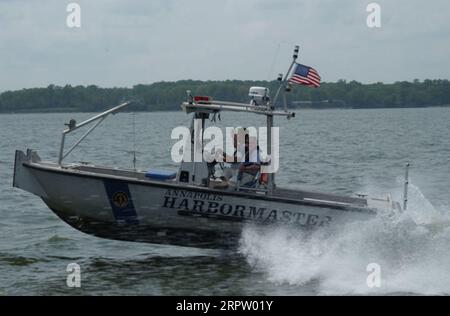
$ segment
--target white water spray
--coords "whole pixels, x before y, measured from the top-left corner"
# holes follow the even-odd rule
[[[410,185],[408,210],[394,217],[382,213],[369,221],[348,223],[332,231],[317,231],[309,234],[299,231],[293,232],[287,228],[267,229],[262,230],[249,226],[244,229],[241,243],[241,252],[246,256],[247,260],[255,269],[264,272],[270,282],[310,287],[315,294],[390,294],[394,293],[425,294],[450,294],[450,220],[433,207],[416,186]],[[371,289],[366,283],[369,273],[365,270],[370,263],[377,263],[381,268],[381,287]]]

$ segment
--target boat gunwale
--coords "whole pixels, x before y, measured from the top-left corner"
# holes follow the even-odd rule
[[[23,166],[29,168],[59,174],[68,174],[74,176],[98,179],[112,179],[124,181],[134,184],[148,186],[152,186],[191,191],[201,191],[207,193],[226,195],[255,200],[262,200],[315,207],[326,208],[350,212],[366,213],[374,215],[377,213],[377,209],[370,208],[366,205],[336,202],[340,204],[334,204],[323,202],[316,202],[280,196],[274,196],[260,195],[251,192],[227,191],[219,190],[207,187],[200,187],[188,185],[181,185],[178,183],[170,183],[162,181],[144,180],[122,176],[113,175],[102,173],[102,174],[85,171],[71,167],[62,167],[58,165],[52,166],[54,164],[52,163],[43,164],[46,162],[22,162]],[[302,192],[309,193],[306,191],[299,191],[299,195]],[[364,202],[368,200],[360,199]],[[332,197],[331,193],[329,196]],[[116,169],[120,170],[124,169]]]

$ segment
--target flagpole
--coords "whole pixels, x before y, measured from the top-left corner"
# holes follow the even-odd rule
[[[299,46],[295,46],[293,60],[283,80],[280,80],[280,85],[277,91],[272,104],[268,103],[268,109],[272,109],[276,107],[276,102],[283,86],[287,79],[295,63],[297,58],[298,58]],[[267,116],[267,154],[272,158],[272,135],[273,119],[273,115],[269,114]],[[272,196],[275,186],[275,176],[273,172],[268,174],[268,194]],[[283,78],[280,75],[279,78]],[[271,165],[273,162],[271,160]]]
[[[299,46],[297,45],[296,44],[294,51],[293,60],[289,67],[289,68],[284,78],[281,82],[279,87],[275,95],[273,102],[273,107],[277,106],[276,105],[276,103],[282,88],[284,84],[289,76],[294,65],[295,64],[298,57],[299,50]]]

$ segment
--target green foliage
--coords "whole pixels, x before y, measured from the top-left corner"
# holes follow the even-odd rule
[[[278,82],[229,80],[223,81],[205,81],[184,80],[175,82],[159,82],[148,85],[139,84],[131,88],[100,88],[94,85],[86,86],[74,86],[67,85],[63,87],[51,85],[46,88],[36,88],[5,92],[0,95],[0,112],[39,112],[74,111],[95,112],[100,111],[129,99],[137,101],[130,110],[137,111],[178,110],[180,103],[186,98],[186,90],[191,90],[194,95],[209,95],[218,100],[224,100],[242,102],[248,102],[248,89],[252,86],[265,86],[270,88],[273,94],[278,86]],[[450,82],[446,80],[426,80],[422,82],[416,79],[412,82],[396,82],[392,84],[375,83],[371,84],[362,84],[358,82],[341,80],[335,83],[323,83],[321,87],[317,89],[300,86],[293,86],[292,91],[288,96],[288,102],[294,105],[305,106],[314,108],[331,107],[366,108],[397,107],[414,107],[443,106],[450,105]]]

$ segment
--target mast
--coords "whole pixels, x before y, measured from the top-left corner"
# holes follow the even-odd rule
[[[267,152],[269,156],[270,154],[271,160],[271,164],[273,163],[272,154],[272,132],[271,128],[273,127],[273,115],[269,114],[267,116]],[[272,196],[274,188],[275,184],[274,182],[275,180],[274,173],[272,172],[268,174],[268,194]]]
[[[294,49],[293,59],[287,71],[283,80],[279,80],[280,84],[276,93],[272,104],[268,103],[268,110],[274,110],[276,106],[276,103],[282,88],[287,80],[296,61],[298,57],[299,50],[299,46],[297,44]],[[268,155],[272,156],[272,132],[271,128],[273,127],[273,114],[267,114],[267,140],[268,144],[267,147]],[[275,177],[274,173],[268,173],[268,195],[272,195],[274,190],[275,184]],[[287,110],[287,106],[285,98],[284,100],[285,105],[284,106],[286,112]],[[282,79],[282,75],[277,78]]]

